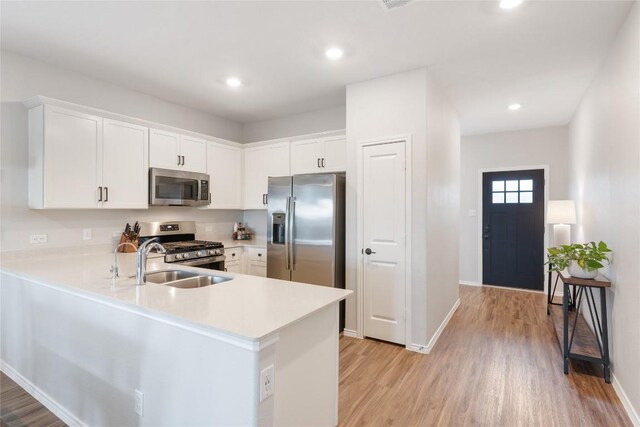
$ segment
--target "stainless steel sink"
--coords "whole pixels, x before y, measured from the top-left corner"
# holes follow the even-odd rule
[[[225,282],[230,280],[233,278],[211,275],[207,276],[200,276],[192,277],[174,281],[164,283],[164,285],[179,288],[187,289],[188,288],[199,288],[211,285]]]
[[[145,282],[160,284],[167,286],[186,289],[191,288],[199,288],[232,280],[233,278],[214,275],[205,275],[190,271],[180,270],[164,270],[160,271],[149,272],[145,276]]]
[[[145,281],[160,284],[164,284],[170,282],[184,279],[191,278],[198,276],[200,274],[189,271],[179,270],[164,270],[160,271],[150,272],[145,275]]]

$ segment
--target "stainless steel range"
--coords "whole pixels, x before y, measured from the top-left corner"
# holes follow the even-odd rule
[[[169,222],[159,222],[141,223],[140,238],[140,243],[153,238],[164,246],[166,250],[165,257],[165,262],[210,269],[214,270],[225,271],[225,265],[224,246],[221,242],[197,240],[195,238],[196,227],[194,221],[173,221]]]

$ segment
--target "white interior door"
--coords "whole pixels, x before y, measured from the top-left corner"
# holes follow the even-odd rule
[[[364,261],[363,270],[364,323],[363,328],[364,335],[370,337],[405,345],[405,231],[405,142],[384,144],[363,147],[363,182],[362,186],[363,244]]]

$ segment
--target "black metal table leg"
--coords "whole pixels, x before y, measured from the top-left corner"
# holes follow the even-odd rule
[[[569,373],[569,339],[568,335],[569,321],[569,294],[570,290],[568,285],[565,283],[563,283],[563,351],[564,373],[567,374]]]
[[[608,322],[607,315],[606,292],[606,288],[600,288],[600,295],[602,323],[602,336],[604,377],[606,383],[611,383],[610,372],[609,347],[608,340]]]

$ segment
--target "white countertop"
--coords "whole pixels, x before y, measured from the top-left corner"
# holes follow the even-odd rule
[[[35,256],[26,251],[22,254],[3,257],[0,271],[76,294],[137,311],[151,317],[156,317],[212,329],[219,332],[254,341],[260,341],[282,328],[346,297],[351,291],[246,275],[165,264],[162,258],[149,258],[147,271],[167,269],[185,269],[234,278],[229,281],[201,288],[182,289],[151,283],[141,286],[135,286],[135,279],[128,277],[135,274],[135,254],[118,254],[120,277],[114,284],[109,271],[113,261],[113,253],[93,253],[55,256]]]

